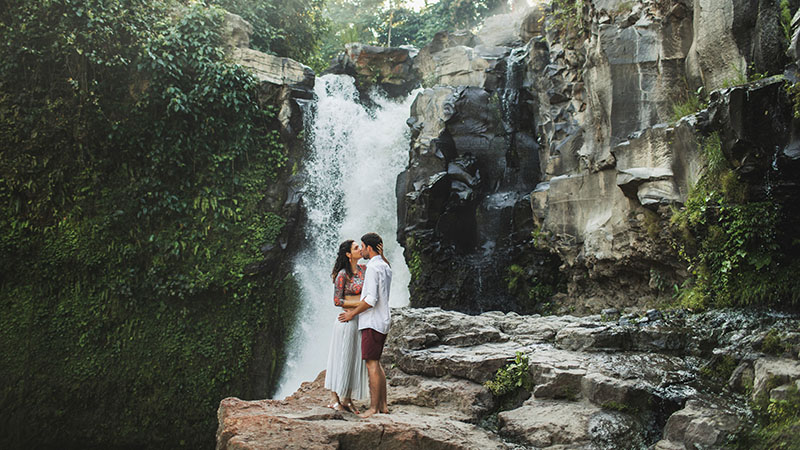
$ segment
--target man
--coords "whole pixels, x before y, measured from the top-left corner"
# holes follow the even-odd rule
[[[387,260],[382,255],[383,242],[380,236],[375,233],[369,233],[362,236],[362,253],[369,259],[364,277],[364,282],[361,295],[361,301],[356,308],[344,312],[339,315],[339,321],[348,322],[359,314],[359,329],[361,333],[362,357],[365,361],[368,372],[370,395],[370,408],[360,416],[365,419],[376,413],[388,413],[386,381],[385,373],[379,362],[391,322],[389,304],[389,295],[392,276],[392,272]]]

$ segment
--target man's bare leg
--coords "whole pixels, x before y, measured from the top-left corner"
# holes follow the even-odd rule
[[[366,360],[365,362],[368,372],[370,396],[370,408],[359,416],[363,418],[367,418],[379,412],[379,405],[381,392],[380,391],[380,374],[382,371],[378,360]]]
[[[387,393],[387,389],[385,372],[379,362],[378,364],[380,379],[380,389],[381,387],[380,398],[378,409],[382,414],[388,414]]]

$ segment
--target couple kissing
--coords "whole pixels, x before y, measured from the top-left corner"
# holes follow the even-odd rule
[[[334,305],[343,309],[336,319],[331,339],[324,387],[332,391],[331,408],[341,411],[348,411],[367,418],[377,413],[388,413],[386,379],[380,360],[391,321],[389,305],[389,296],[393,271],[384,255],[382,238],[377,233],[368,233],[361,237],[361,243],[349,239],[341,243],[331,275],[334,283]],[[361,415],[352,400],[364,398],[367,386],[370,394],[370,408]],[[362,258],[368,260],[366,265],[358,264]]]

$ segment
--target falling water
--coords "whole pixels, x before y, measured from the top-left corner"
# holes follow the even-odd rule
[[[308,219],[305,231],[306,242],[295,261],[294,273],[301,287],[300,298],[301,305],[293,337],[287,346],[288,361],[275,398],[282,398],[293,393],[303,381],[312,381],[325,366],[333,323],[339,311],[332,303],[333,287],[330,275],[339,243],[346,239],[358,239],[367,232],[376,232],[383,237],[386,255],[392,265],[393,275],[390,306],[399,307],[408,305],[410,275],[402,255],[402,249],[396,241],[397,211],[395,192],[396,178],[408,162],[409,133],[406,123],[414,93],[404,101],[396,102],[377,95],[372,96],[376,106],[368,110],[358,102],[358,94],[351,77],[343,75],[326,75],[317,79],[315,88],[316,110],[306,127],[310,134],[311,144],[310,153],[305,163],[305,186],[303,199]]]

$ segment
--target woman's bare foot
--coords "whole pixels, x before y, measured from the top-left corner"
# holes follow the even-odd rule
[[[365,419],[370,417],[373,415],[378,413],[379,412],[371,408],[358,416],[362,418],[363,419]]]
[[[357,415],[361,413],[359,411],[353,402],[349,399],[343,401],[342,406],[348,411]]]
[[[340,410],[342,409],[337,409],[337,406],[341,408],[340,400],[336,392],[332,392],[330,403],[325,406],[332,409]]]

